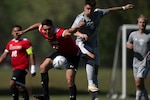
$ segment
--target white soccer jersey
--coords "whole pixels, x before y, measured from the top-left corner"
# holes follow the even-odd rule
[[[87,24],[79,30],[81,32],[87,34],[89,38],[88,39],[86,42],[85,40],[84,43],[93,48],[94,46],[94,48],[97,47],[98,43],[98,39],[97,41],[98,35],[98,31],[97,29],[101,19],[107,12],[108,14],[108,10],[106,9],[97,9],[99,8],[95,9],[95,10],[91,18],[89,18],[85,16],[84,17],[84,13],[79,14],[76,18],[72,26],[73,27],[77,26],[79,23],[80,22],[84,22]],[[83,41],[80,37],[77,37],[77,41],[76,39],[77,42],[82,41]]]
[[[134,77],[136,78],[137,77],[145,78],[147,75],[150,67],[149,62],[148,60],[147,62],[147,56],[149,55],[150,47],[150,33],[139,33],[139,31],[135,31],[133,32],[129,35],[129,37],[127,43],[127,44],[129,43],[133,44],[133,49],[134,53],[133,64]]]

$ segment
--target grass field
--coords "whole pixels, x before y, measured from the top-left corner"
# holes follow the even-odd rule
[[[49,71],[49,82],[50,80],[49,87],[51,100],[68,100],[69,95],[68,94],[68,89],[65,78],[65,70],[59,70],[51,69],[53,70]],[[99,85],[100,91],[99,96],[100,100],[111,100],[111,98],[107,98],[106,96],[108,93],[110,88],[111,78],[111,69],[101,68],[99,71]],[[90,94],[88,94],[87,89],[87,83],[85,69],[79,69],[77,73],[76,82],[78,92],[77,95],[77,100],[91,100],[90,98]],[[2,80],[0,86],[0,100],[11,100],[12,98],[10,95],[8,86],[11,75],[11,70],[9,69],[2,69],[1,67],[0,72],[0,79]],[[38,70],[37,72],[37,76],[33,78],[28,74],[27,77],[27,85],[30,95],[30,99],[31,100],[35,100],[31,95],[32,94],[37,93],[41,93],[40,76],[40,74]],[[132,73],[132,69],[128,69],[127,72],[127,93],[128,97],[124,100],[134,100],[135,87]],[[117,92],[119,93],[121,88],[121,81],[118,80],[121,80],[121,71],[118,70],[116,73],[117,73],[116,79],[117,78],[115,87]],[[150,76],[148,76],[148,78],[146,80],[146,86],[149,92],[150,89],[150,85],[149,87],[150,81]],[[115,99],[118,100],[122,100],[120,99]]]

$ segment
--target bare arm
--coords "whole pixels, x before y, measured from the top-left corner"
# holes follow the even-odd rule
[[[38,28],[41,24],[42,23],[38,23],[34,24],[28,27],[28,28],[18,32],[19,35],[20,33],[20,35],[32,30],[37,29],[38,29]]]
[[[31,65],[35,65],[35,58],[34,54],[30,54],[29,56]]]
[[[135,6],[132,4],[128,4],[124,6],[116,7],[108,8],[109,12],[112,12],[121,10],[125,10],[133,8]]]
[[[7,52],[3,52],[3,53],[0,57],[0,63],[2,63],[4,61],[8,54]]]
[[[72,28],[66,29],[64,33],[63,32],[64,37],[70,35],[71,35],[78,31],[78,29],[84,26],[86,24],[84,22],[80,22],[77,26]]]

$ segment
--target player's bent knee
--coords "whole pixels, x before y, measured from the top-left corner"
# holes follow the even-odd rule
[[[21,86],[18,86],[18,90],[22,92],[25,91],[25,88]]]

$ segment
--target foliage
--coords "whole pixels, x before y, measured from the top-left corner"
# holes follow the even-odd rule
[[[27,0],[12,0],[14,1],[6,0],[2,0],[0,4],[0,10],[1,14],[0,15],[1,22],[0,26],[1,32],[0,30],[1,37],[0,35],[1,43],[0,50],[1,52],[4,48],[7,40],[11,39],[11,35],[10,34],[12,25],[17,24],[23,25],[23,29],[34,23],[39,22],[46,18],[50,18],[50,19],[54,20],[54,25],[66,28],[69,28],[73,22],[73,21],[77,15],[83,11],[84,0],[54,0],[33,0],[35,1]],[[116,6],[120,6],[124,5],[128,3],[131,3],[135,5],[135,8],[127,11],[121,11],[110,14],[103,18],[99,27],[99,40],[100,38],[99,45],[102,65],[112,65],[112,61],[115,43],[116,41],[116,36],[118,28],[123,24],[136,24],[137,17],[141,14],[143,14],[146,16],[150,16],[148,8],[149,9],[150,9],[149,2],[148,0],[143,1],[139,0],[131,0],[133,1],[127,0],[97,0],[97,7],[104,8],[106,8]],[[52,47],[48,47],[47,44],[43,38],[39,35],[37,31],[34,31],[29,33],[30,35],[24,35],[27,37],[32,41],[34,48],[36,54],[38,58],[41,58],[47,54],[48,54]],[[32,36],[30,33],[33,33]]]

